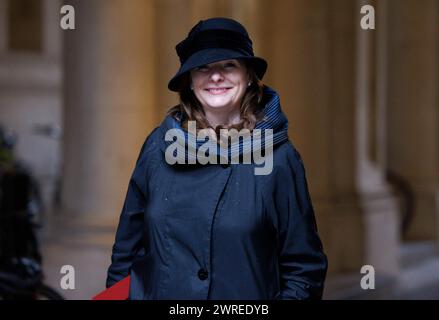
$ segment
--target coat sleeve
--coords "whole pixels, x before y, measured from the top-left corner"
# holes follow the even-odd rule
[[[280,292],[277,299],[298,299],[302,300],[313,299],[321,299],[327,270],[327,259],[324,253],[321,241],[318,234],[313,208],[309,194],[303,164],[299,154],[289,142],[286,163],[277,167],[278,172],[275,177],[274,198],[277,218],[278,254],[280,277]]]
[[[106,284],[107,288],[113,285],[129,275],[133,260],[136,256],[141,255],[143,229],[144,221],[144,212],[146,200],[146,183],[147,177],[146,162],[146,158],[150,148],[150,135],[141,148],[140,154],[136,162],[136,165],[129,182],[128,188],[122,210],[120,216],[114,243],[112,249],[111,264],[108,269]]]

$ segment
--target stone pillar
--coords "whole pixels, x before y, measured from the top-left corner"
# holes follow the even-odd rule
[[[7,29],[8,23],[8,19],[7,15],[8,11],[7,4],[7,0],[0,0],[0,54],[4,54],[6,52],[7,48],[7,34],[8,30]]]
[[[115,217],[119,215],[126,192],[130,176],[144,139],[153,129],[156,110],[155,95],[156,82],[154,78],[154,53],[155,39],[153,3],[149,1],[137,0],[124,1],[120,0],[75,0],[67,3],[74,6],[76,14],[76,30],[64,31],[65,73],[64,91],[65,95],[62,203],[65,209],[76,214],[104,215]]]
[[[388,101],[389,115],[387,119],[388,155],[388,168],[402,178],[410,187],[413,194],[415,203],[414,210],[405,239],[410,240],[439,240],[439,100],[438,95],[439,77],[439,3],[435,0],[427,0],[423,1],[407,0],[403,1],[389,0],[392,10],[389,14],[388,61]]]
[[[265,19],[261,19],[262,12],[261,9],[261,1],[257,0],[245,0],[237,1],[229,0],[228,4],[229,8],[230,16],[243,24],[247,30],[253,42],[253,49],[256,55],[261,55],[261,48],[265,45],[261,36],[262,34],[261,29],[265,27],[264,20]]]
[[[382,38],[385,37],[386,29],[382,15],[387,12],[387,7],[385,2],[366,0],[358,0],[355,8],[356,16],[356,29],[355,94],[355,157],[356,161],[355,176],[357,192],[363,216],[365,255],[363,259],[364,263],[372,265],[383,275],[397,276],[399,269],[399,256],[400,224],[397,200],[386,181],[384,149],[386,140],[381,136],[385,123],[382,118],[385,114],[386,106],[382,103],[385,98],[385,92],[378,89],[384,85],[382,78],[386,79],[385,71],[379,68],[382,64],[383,54],[378,49],[385,51],[385,44]],[[362,30],[358,24],[361,19],[360,8],[364,5],[372,5],[377,12],[379,27],[375,30]]]
[[[170,92],[167,86],[169,81],[179,69],[180,64],[179,59],[175,50],[177,43],[184,39],[192,26],[195,22],[191,20],[190,12],[191,8],[186,1],[160,0],[162,1],[154,1],[154,10],[156,14],[160,15],[160,19],[155,19],[155,30],[160,30],[159,34],[160,40],[156,42],[155,49],[155,57],[156,63],[155,78],[157,82],[156,93],[157,91],[157,103],[159,107],[159,111],[156,115],[156,123],[161,122],[169,108],[179,103],[178,94]]]
[[[17,19],[17,15],[11,14],[13,1],[0,0],[0,119],[1,123],[16,134],[18,138],[15,148],[15,156],[29,167],[39,186],[46,214],[52,208],[55,186],[58,175],[58,170],[60,142],[49,134],[60,123],[61,95],[60,50],[61,46],[60,31],[54,23],[58,19],[59,1],[55,0],[32,1],[33,5],[21,9],[28,9],[22,15],[23,21],[13,22],[9,19]],[[34,21],[38,22],[32,25],[35,30],[41,28],[42,33],[26,28],[27,35],[26,40],[34,43],[30,47],[26,45],[19,48],[10,48],[10,44],[17,35],[20,39],[24,33],[7,29],[12,25],[19,26],[24,21]],[[51,44],[51,50],[46,50],[45,44],[48,40]],[[36,38],[42,42],[35,43]]]
[[[352,118],[349,107],[353,102],[349,97],[353,90],[351,86],[352,80],[344,75],[346,67],[337,71],[338,79],[337,87],[346,89],[344,97],[348,97],[348,103],[343,103],[343,96],[338,96],[338,103],[330,104],[336,93],[331,94],[331,64],[331,60],[346,62],[346,66],[353,65],[349,50],[345,56],[339,55],[335,57],[331,52],[329,17],[329,2],[301,0],[297,1],[281,1],[274,7],[262,1],[263,20],[270,21],[262,35],[265,46],[261,49],[268,62],[268,72],[264,82],[280,93],[282,108],[289,120],[289,137],[300,152],[305,163],[308,183],[316,214],[320,234],[324,243],[324,247],[330,261],[330,272],[341,270],[344,262],[354,260],[347,252],[356,250],[347,248],[340,252],[340,245],[335,237],[338,233],[334,226],[338,223],[350,224],[344,219],[339,219],[340,214],[333,214],[333,204],[339,201],[332,193],[336,178],[347,183],[346,190],[352,189],[348,178],[353,166],[352,155],[346,147],[351,145],[352,134],[335,137],[331,130],[338,119],[345,121]],[[356,232],[350,227],[345,234],[349,241],[341,241],[345,246],[352,245]],[[334,154],[344,159],[344,170],[337,170]],[[332,113],[344,114],[341,118],[331,116]],[[346,48],[352,50],[352,44],[347,43]],[[340,144],[346,148],[337,149]]]
[[[56,58],[58,61],[61,56],[61,42],[62,44],[61,35],[60,20],[61,16],[60,13],[60,9],[62,4],[62,0],[43,0],[42,7],[44,20],[43,27],[43,43],[42,47],[44,55],[49,58]]]
[[[214,17],[224,17],[229,16],[230,12],[230,0],[189,0],[187,1],[192,23],[191,24],[193,25],[202,19],[206,19]]]
[[[383,164],[371,155],[370,145],[377,145],[375,151],[383,149],[378,145],[384,141],[375,139],[375,131],[382,130],[382,121],[376,120],[372,124],[370,115],[373,111],[375,119],[380,119],[381,112],[376,112],[382,105],[376,105],[377,98],[374,88],[378,75],[374,72],[375,64],[373,47],[375,40],[371,34],[359,28],[361,2],[346,0],[325,1],[285,0],[272,7],[266,5],[262,10],[267,29],[262,37],[265,45],[264,51],[269,63],[269,76],[265,81],[280,92],[282,106],[289,119],[291,139],[303,157],[320,231],[329,260],[329,270],[331,274],[347,271],[359,272],[362,265],[369,264],[374,265],[378,277],[396,276],[398,269],[397,253],[398,247],[398,224],[396,203],[385,182]]]

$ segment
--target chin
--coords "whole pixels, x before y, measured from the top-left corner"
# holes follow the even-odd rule
[[[221,102],[206,101],[207,106],[211,108],[215,108],[217,109],[224,108],[230,105],[231,103],[231,101]]]

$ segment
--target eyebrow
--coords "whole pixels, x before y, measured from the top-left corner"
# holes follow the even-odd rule
[[[235,60],[225,60],[227,61],[222,61],[213,63],[208,65],[202,65],[204,66],[208,66],[214,64],[228,64],[230,63],[237,64],[239,63]]]

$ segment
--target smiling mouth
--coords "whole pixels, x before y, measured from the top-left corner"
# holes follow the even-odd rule
[[[232,88],[209,88],[205,90],[211,94],[216,95],[218,95],[223,94],[227,92],[227,91],[231,89]]]

